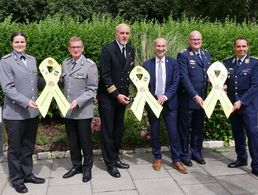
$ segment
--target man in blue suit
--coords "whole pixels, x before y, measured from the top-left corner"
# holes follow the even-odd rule
[[[206,163],[202,155],[203,131],[204,121],[204,117],[203,102],[206,96],[207,88],[207,70],[210,65],[211,57],[210,53],[202,48],[202,36],[200,32],[196,31],[192,31],[189,35],[189,47],[179,53],[177,57],[178,65],[180,69],[180,82],[178,92],[179,103],[178,116],[178,128],[181,141],[181,161],[187,166],[191,167],[192,165],[191,159],[195,160],[198,164],[204,164]],[[190,150],[189,150],[189,139],[190,141]]]
[[[176,94],[179,81],[179,69],[176,60],[164,55],[167,53],[167,41],[163,38],[157,38],[154,42],[154,50],[156,54],[156,57],[144,62],[143,67],[149,72],[150,76],[149,91],[156,97],[159,104],[163,106],[163,111],[162,109],[161,116],[163,117],[167,131],[169,136],[170,148],[172,159],[172,166],[181,173],[186,174],[187,170],[180,161],[180,139],[178,134],[177,125],[177,94]],[[157,118],[149,107],[147,107],[147,112],[151,130],[151,136],[152,152],[155,159],[153,165],[154,170],[160,170],[161,166],[161,160],[162,156],[161,152],[160,135],[160,118]]]
[[[246,138],[245,131],[248,138],[248,144],[250,155],[252,159],[251,165],[253,174],[258,176],[258,108],[258,60],[255,58],[247,54],[248,50],[248,42],[246,38],[242,37],[235,38],[234,46],[235,56],[227,58],[224,63],[228,71],[228,78],[226,82],[227,88],[227,93],[230,99],[233,104],[233,112],[230,116],[230,120],[232,128],[233,135],[235,142],[235,150],[237,154],[237,159],[233,162],[228,165],[229,168],[234,168],[247,165]]]

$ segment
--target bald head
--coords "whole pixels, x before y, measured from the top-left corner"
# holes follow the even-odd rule
[[[197,52],[199,52],[200,49],[202,45],[202,34],[198,31],[195,30],[193,31],[189,34],[189,40],[188,38],[189,45],[191,49]]]

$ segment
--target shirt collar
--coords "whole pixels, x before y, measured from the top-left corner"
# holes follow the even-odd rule
[[[116,40],[117,43],[121,51],[122,51],[122,49],[124,46],[126,50],[126,45],[122,45]]]
[[[247,55],[247,53],[244,57],[240,58],[237,57],[237,61],[240,60],[241,60],[241,64],[243,62]]]
[[[165,61],[165,57],[164,55],[162,59],[159,59],[156,55],[155,60],[157,64],[160,60],[163,64]]]

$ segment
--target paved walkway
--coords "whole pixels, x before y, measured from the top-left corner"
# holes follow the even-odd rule
[[[69,179],[63,179],[62,176],[71,166],[69,158],[46,160],[40,160],[34,161],[34,173],[39,176],[46,178],[46,184],[26,184],[29,190],[28,195],[182,195],[186,194],[197,195],[213,195],[211,194],[224,195],[236,194],[239,195],[258,195],[258,178],[250,173],[250,160],[248,167],[232,169],[227,168],[227,164],[236,157],[232,149],[221,149],[219,153],[212,150],[204,150],[204,155],[207,165],[200,165],[193,162],[194,166],[189,169],[189,173],[185,175],[181,174],[171,167],[171,163],[168,152],[164,152],[163,159],[163,165],[161,171],[154,171],[152,168],[152,157],[151,153],[142,153],[126,154],[122,155],[123,161],[131,165],[129,170],[120,170],[122,177],[117,179],[112,177],[106,172],[104,163],[101,159],[101,156],[95,155],[93,171],[93,179],[88,183],[83,183],[81,173]],[[0,194],[5,195],[13,195],[17,194],[8,181],[8,170],[6,161],[0,164]]]

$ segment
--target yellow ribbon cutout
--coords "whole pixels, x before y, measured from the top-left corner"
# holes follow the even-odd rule
[[[131,107],[131,109],[135,115],[138,120],[141,121],[144,108],[146,102],[148,103],[153,112],[156,116],[158,118],[163,108],[157,101],[150,92],[148,88],[148,85],[150,81],[150,76],[147,70],[146,70],[141,66],[135,66],[133,70],[131,72],[129,76],[133,83],[136,87],[137,89],[137,93],[133,103]],[[137,75],[141,75],[142,76],[140,80]]]
[[[209,119],[212,114],[218,100],[220,101],[221,105],[226,116],[228,118],[232,112],[233,106],[231,102],[225,92],[223,88],[223,86],[227,78],[227,70],[224,65],[220,62],[216,61],[218,62],[215,62],[208,68],[207,73],[209,78],[212,85],[212,89],[208,96],[207,97],[204,102],[204,109],[207,116]],[[215,71],[219,71],[220,72],[218,76],[216,76]]]
[[[55,59],[49,57],[42,61],[42,62],[39,67],[39,69],[44,78],[46,82],[46,85],[41,94],[36,101],[36,103],[42,116],[45,117],[47,113],[51,103],[53,97],[55,99],[60,110],[63,116],[65,116],[69,109],[70,105],[69,103],[63,94],[58,85],[58,83],[61,73],[61,66],[57,63]],[[52,67],[52,71],[50,72],[49,73],[48,67]]]

